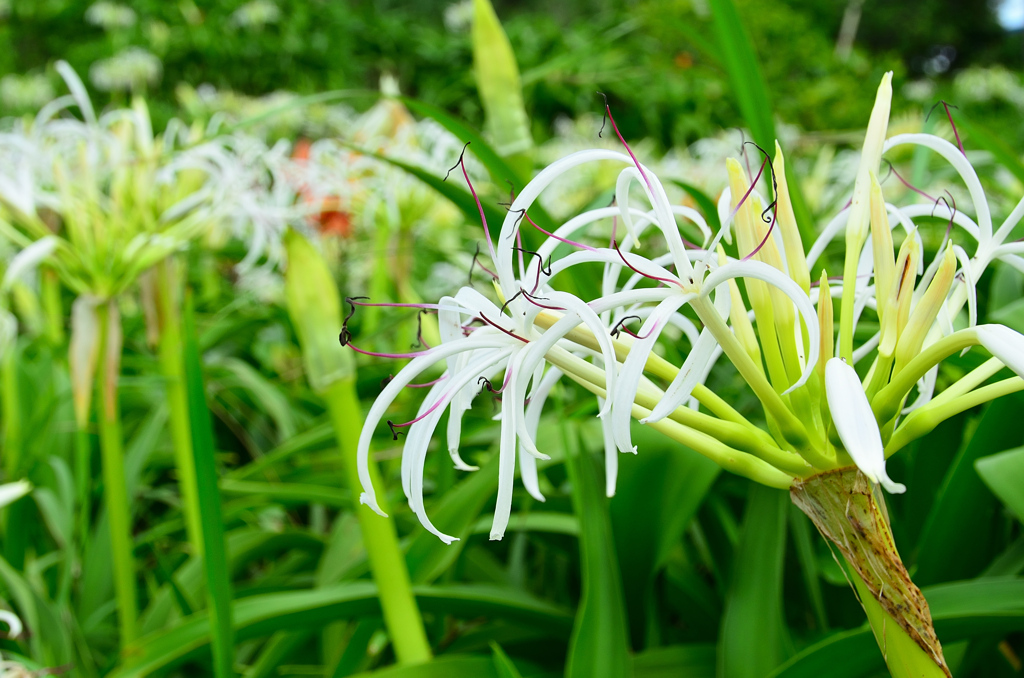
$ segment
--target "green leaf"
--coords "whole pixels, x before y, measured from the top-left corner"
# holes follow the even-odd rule
[[[1012,578],[961,582],[927,588],[922,591],[928,601],[937,635],[946,644],[987,634],[1000,635],[1024,629],[1024,580]],[[817,678],[821,676],[832,678],[860,678],[885,669],[884,659],[878,648],[870,628],[865,626],[858,629],[837,633],[807,648],[770,674],[770,678]]]
[[[656,643],[657,638],[644,638],[645,626],[652,600],[654,576],[667,560],[672,548],[677,544],[696,513],[721,470],[717,464],[646,427],[634,425],[633,438],[642,454],[621,456],[616,495],[610,502],[611,518],[634,646],[639,647]]]
[[[486,116],[486,124],[497,151],[502,157],[510,157],[513,162],[529,168],[529,158],[525,154],[532,150],[533,142],[530,132],[530,124],[523,100],[521,80],[514,52],[489,0],[473,0],[473,17],[472,36],[474,73],[478,91]]]
[[[716,647],[712,644],[693,644],[691,645],[678,645],[656,648],[637,654],[633,661],[634,678],[677,678],[685,676],[685,678],[716,678]]]
[[[751,483],[739,542],[736,549],[731,584],[726,596],[726,605],[719,638],[719,675],[723,678],[761,678],[777,666],[783,658],[782,632],[784,628],[782,609],[782,580],[785,550],[787,509],[790,502],[788,493]]]
[[[306,504],[319,503],[336,508],[349,508],[352,503],[349,491],[326,486],[295,483],[279,483],[235,480],[226,478],[219,482],[220,491],[227,495],[237,495],[242,496],[253,495],[265,497],[269,500],[289,504]]]
[[[737,10],[733,0],[710,0],[714,28],[719,47],[719,53],[729,77],[732,92],[737,99],[738,107],[757,144],[769,151],[774,148],[775,130],[768,90],[753,46]]]
[[[575,536],[579,535],[579,523],[576,517],[569,514],[539,511],[526,513],[513,513],[509,519],[508,532],[543,532]],[[491,518],[485,516],[475,522],[472,529],[472,534],[489,534],[492,522]]]
[[[975,463],[975,468],[982,479],[1007,508],[1014,513],[1019,520],[1024,521],[1024,447],[979,459]]]
[[[212,615],[208,622],[212,635],[215,674],[219,678],[233,677],[234,649],[231,602],[231,582],[228,570],[220,496],[211,418],[207,403],[198,346],[198,336],[196,331],[192,295],[187,294],[184,317],[184,355],[189,411],[203,542],[203,560],[206,577],[208,605]]]
[[[490,644],[492,651],[492,658],[496,675],[500,678],[522,678],[521,674],[512,661],[508,656],[496,642],[492,641]]]
[[[372,582],[360,581],[319,589],[254,595],[234,601],[232,608],[236,639],[240,641],[267,636],[281,630],[317,629],[327,623],[344,619],[381,615],[377,588]],[[520,591],[495,587],[462,585],[445,587],[418,587],[414,589],[420,609],[438,614],[448,614],[464,618],[497,617],[547,631],[549,635],[565,638],[568,634],[572,618],[568,611],[532,597]],[[172,629],[153,633],[137,640],[126,651],[123,665],[110,674],[108,678],[138,678],[178,665],[186,660],[209,652],[211,625],[207,612],[203,611],[182,620]],[[483,658],[487,666],[493,666],[489,658]]]
[[[330,422],[324,422],[311,427],[287,440],[277,447],[250,463],[225,473],[223,478],[243,480],[260,475],[269,478],[275,476],[274,467],[288,460],[292,456],[303,452],[331,447],[335,442],[334,429]]]
[[[566,466],[572,487],[573,505],[580,524],[580,547],[582,592],[570,643],[565,676],[569,678],[589,678],[600,675],[610,678],[630,676],[629,630],[607,500],[604,495],[604,481],[599,479],[592,459],[579,443],[579,429],[570,421],[563,426],[566,450]]]
[[[677,186],[693,198],[699,207],[713,233],[716,233],[721,227],[716,204],[708,195],[695,186],[686,182],[675,179],[669,179],[669,182]]]
[[[491,659],[487,657],[466,655],[455,655],[437,658],[428,664],[409,666],[397,666],[371,672],[357,674],[354,678],[501,678],[497,672]]]
[[[1020,161],[1018,153],[1008,146],[995,134],[978,123],[969,121],[962,116],[956,116],[959,118],[957,122],[961,130],[970,141],[992,154],[999,166],[1004,168],[1014,175],[1019,181],[1024,182],[1024,164]]]
[[[992,401],[981,417],[973,434],[966,437],[968,441],[949,467],[941,489],[923,529],[917,555],[914,579],[919,586],[976,576],[985,568],[995,554],[995,516],[998,504],[975,470],[975,462],[979,459],[1021,445],[1024,433],[1020,427],[1008,425],[1024,409],[1024,395],[1014,394]]]

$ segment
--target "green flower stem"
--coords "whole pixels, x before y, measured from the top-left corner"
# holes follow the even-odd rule
[[[803,425],[753,362],[740,343],[707,298],[699,297],[692,302],[692,306],[700,319],[716,338],[724,351],[761,402],[768,414],[774,418],[783,436],[807,458],[809,462],[820,468],[831,468],[835,462],[810,448],[808,435]]]
[[[839,350],[839,355],[852,365],[853,361],[853,351],[855,298],[858,262],[859,254],[863,245],[863,240],[858,244],[854,238],[847,236],[843,278],[843,286],[840,311]]]
[[[770,463],[751,454],[734,449],[716,438],[681,424],[669,417],[656,422],[647,423],[649,427],[705,456],[727,470],[765,485],[781,489],[788,489],[794,480],[794,476],[781,470]],[[600,397],[606,397],[602,370],[562,349],[556,347],[547,354],[548,361],[563,371],[566,375],[591,392]],[[642,419],[650,415],[652,410],[634,403],[631,414],[635,419]],[[648,404],[654,406],[656,399],[651,399]]]
[[[110,531],[114,583],[122,647],[136,638],[138,609],[129,500],[126,487],[122,433],[117,396],[117,373],[120,356],[109,351],[111,312],[110,306],[115,301],[109,301],[97,307],[100,337],[99,346],[100,368],[97,372],[97,401],[104,495]]]
[[[976,330],[972,328],[955,332],[941,339],[923,350],[916,356],[899,372],[895,374],[889,384],[881,390],[872,401],[872,408],[878,421],[882,423],[891,421],[898,413],[906,396],[918,381],[934,366],[954,353],[979,343]]]
[[[982,387],[956,397],[933,401],[911,413],[895,431],[884,449],[887,458],[909,443],[927,434],[943,421],[962,412],[995,399],[1024,389],[1024,379],[1015,376]]]
[[[767,444],[774,444],[774,440],[760,428],[754,425],[719,396],[702,384],[694,386],[692,395],[713,414],[720,419],[742,425],[754,435],[760,436]],[[645,372],[670,382],[676,377],[680,368],[653,352],[649,354],[645,367]],[[579,326],[565,334],[567,339],[598,352],[602,348],[591,331],[585,327]],[[620,339],[612,338],[617,360],[621,362],[625,360],[631,349],[630,344]],[[559,320],[561,316],[548,312],[541,312],[534,321],[539,327],[548,328]]]
[[[88,538],[91,519],[92,469],[92,463],[90,437],[88,430],[84,428],[77,428],[75,435],[75,471],[76,493],[78,508],[78,540],[81,547],[78,553],[84,553],[84,548]]]
[[[379,516],[366,506],[359,503],[357,459],[356,452],[361,424],[360,405],[353,376],[336,380],[323,391],[343,459],[346,477],[351,489],[372,574],[378,589],[383,616],[399,662],[403,664],[415,664],[429,661],[432,655],[419,610],[411,589],[410,579],[405,561],[400,549],[393,519]],[[369,468],[375,486],[382,487],[375,465],[371,460]],[[379,497],[381,508],[387,510],[383,497]]]
[[[947,674],[907,633],[881,606],[855,571],[850,576],[891,675],[894,678],[948,678]]]
[[[156,284],[158,313],[160,318],[159,357],[160,372],[164,380],[169,411],[169,423],[174,450],[177,475],[188,537],[194,554],[202,556],[203,544],[195,464],[193,453],[185,377],[185,370],[182,351],[181,309],[177,292],[178,283],[173,261],[166,260],[156,265]]]
[[[65,340],[64,323],[64,315],[61,300],[61,293],[60,282],[57,272],[47,265],[41,268],[40,288],[43,308],[46,320],[45,327],[45,335],[51,346],[62,346]]]

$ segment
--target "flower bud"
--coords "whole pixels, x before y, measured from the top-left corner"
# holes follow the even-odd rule
[[[296,330],[302,350],[304,367],[308,379],[314,390],[321,391],[339,379],[353,375],[355,368],[351,353],[342,348],[336,339],[338,332],[342,326],[341,303],[335,282],[324,260],[304,236],[290,229],[283,238],[289,262],[285,277],[285,289],[288,311]]]
[[[846,237],[848,251],[852,250],[859,252],[867,234],[869,218],[870,188],[870,175],[877,172],[886,135],[892,97],[891,70],[884,75],[877,91],[876,98],[869,122],[863,147],[847,224]]]
[[[942,260],[931,282],[910,316],[905,329],[899,338],[896,350],[896,367],[897,371],[919,353],[927,335],[949,293],[957,267],[957,262],[951,241],[947,243]]]
[[[892,356],[909,317],[911,304],[921,253],[916,231],[911,231],[901,246],[894,269],[895,275],[890,292],[884,296],[885,302],[880,295],[878,301],[879,305],[885,305],[889,312],[885,313],[881,320],[879,353],[884,356]]]
[[[776,140],[776,152],[774,160],[774,168],[777,186],[777,225],[781,230],[789,275],[805,292],[809,292],[810,286],[809,272],[807,267],[806,258],[789,191],[785,170],[785,160],[779,144]]]
[[[873,251],[875,291],[878,303],[877,312],[880,319],[884,316],[887,311],[888,293],[892,288],[896,270],[891,229],[881,188],[873,171],[870,175],[871,184],[870,217]]]

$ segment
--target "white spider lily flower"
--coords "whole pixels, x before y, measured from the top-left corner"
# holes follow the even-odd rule
[[[11,638],[17,638],[22,635],[24,628],[22,623],[19,617],[10,611],[0,609],[0,622],[7,625],[6,637]],[[8,662],[0,663],[0,669],[4,669]]]
[[[907,487],[891,480],[886,473],[884,449],[879,428],[856,371],[841,358],[830,358],[826,364],[825,373],[826,394],[833,422],[844,447],[864,475],[874,482],[879,483],[891,493],[904,493]]]

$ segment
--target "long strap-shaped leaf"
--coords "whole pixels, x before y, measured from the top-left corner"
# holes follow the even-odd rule
[[[214,666],[217,678],[228,678],[233,675],[234,649],[231,602],[231,583],[228,572],[221,507],[221,501],[214,455],[212,424],[206,398],[196,332],[192,299],[190,294],[186,301],[184,324],[184,345],[186,380],[199,505],[201,517],[208,604],[210,612],[209,625],[213,644]]]

